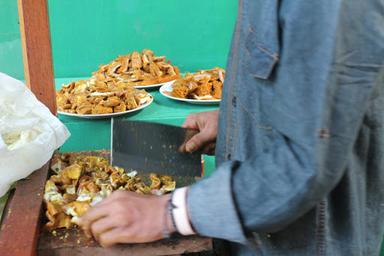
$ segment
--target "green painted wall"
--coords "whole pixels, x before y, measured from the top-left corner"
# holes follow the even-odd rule
[[[23,78],[23,72],[22,55],[18,19],[17,0],[0,0],[0,72],[3,72],[15,77],[19,78]]]
[[[229,0],[125,0],[49,0],[52,45],[54,61],[55,77],[76,77],[87,76],[97,68],[99,64],[107,63],[118,55],[137,49],[150,48],[160,55],[165,55],[183,71],[192,71],[202,68],[209,68],[215,66],[225,66],[231,37],[237,12],[237,0]],[[20,38],[17,13],[17,0],[0,0],[0,72],[5,72],[20,79],[23,75]]]

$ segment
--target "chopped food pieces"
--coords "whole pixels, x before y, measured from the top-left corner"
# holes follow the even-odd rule
[[[220,68],[215,68],[210,70],[202,70],[192,74],[188,73],[184,78],[177,79],[174,83],[173,82],[171,96],[179,98],[185,98],[201,100],[210,100],[221,99],[222,93],[222,89],[225,76],[225,70]]]
[[[77,224],[80,217],[91,207],[95,205],[114,191],[119,190],[133,191],[138,193],[160,195],[173,191],[176,187],[176,183],[171,176],[158,175],[153,173],[149,175],[150,184],[148,185],[138,176],[136,171],[126,173],[123,168],[111,166],[105,158],[93,156],[79,156],[74,159],[60,159],[59,162],[52,166],[54,173],[46,182],[45,187],[44,200],[46,208],[46,216],[48,221],[45,225],[47,229],[52,230],[59,228],[70,228]]]

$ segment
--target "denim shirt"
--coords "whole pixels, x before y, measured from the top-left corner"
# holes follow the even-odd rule
[[[192,225],[199,234],[231,241],[231,255],[378,255],[384,231],[384,19],[384,2],[379,0],[243,0],[239,2],[238,20],[232,42],[222,102],[220,107],[219,128],[216,153],[217,169],[213,175],[192,186],[188,194],[188,209]]]

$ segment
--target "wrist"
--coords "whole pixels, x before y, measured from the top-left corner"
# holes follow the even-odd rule
[[[173,221],[172,215],[170,210],[171,200],[171,194],[166,194],[168,195],[161,196],[161,204],[160,209],[162,209],[161,214],[162,218],[161,218],[162,238],[168,238],[174,233],[177,231]]]
[[[166,195],[166,199],[165,212],[166,217],[165,220],[165,225],[169,235],[173,234],[173,233],[177,232],[176,225],[175,227],[174,220],[172,215],[171,202],[171,194],[167,194],[169,195]]]

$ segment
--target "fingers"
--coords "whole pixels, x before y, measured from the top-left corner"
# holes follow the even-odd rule
[[[98,241],[103,247],[110,247],[115,244],[120,243],[141,243],[150,242],[158,240],[162,238],[162,233],[160,232],[157,234],[148,236],[151,232],[144,232],[140,231],[142,227],[135,225],[127,227],[120,227],[107,231],[103,233],[99,236]]]
[[[91,224],[91,229],[93,237],[97,238],[95,239],[97,240],[100,235],[105,232],[114,228],[118,227],[119,224],[116,218],[107,217],[99,219]]]
[[[189,140],[198,133],[200,132],[197,130],[188,129],[187,131],[186,129],[186,133],[185,136],[184,141],[180,147],[179,148],[179,152],[187,152],[186,149],[186,145]]]
[[[86,214],[81,217],[79,221],[79,224],[88,236],[92,235],[91,234],[91,227],[92,223],[98,220],[107,216],[109,212],[108,207],[109,209],[108,204],[103,203],[105,204],[101,205],[97,205],[96,207],[92,208],[86,212]]]
[[[98,240],[99,236],[103,233],[115,228],[119,226],[120,219],[109,217],[105,217],[96,221],[91,224],[91,231],[94,237]]]
[[[108,231],[101,234],[100,235],[98,238],[98,242],[104,247],[110,247],[115,244],[127,242],[128,238],[129,230],[129,228],[126,228],[120,227],[118,228],[112,229]]]
[[[206,132],[200,132],[194,136],[187,142],[185,146],[185,150],[188,152],[193,152],[199,149],[204,145],[212,140],[211,135],[210,133]]]

